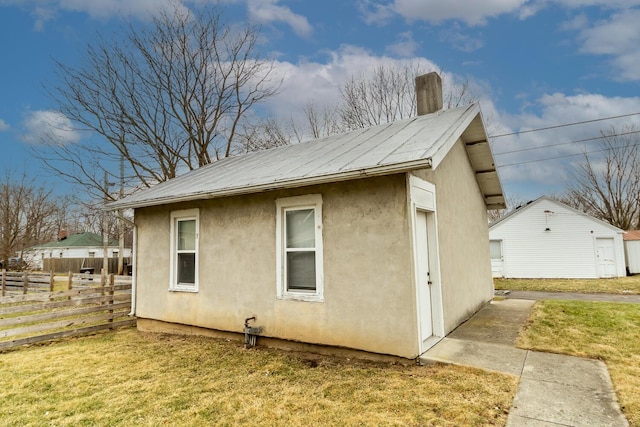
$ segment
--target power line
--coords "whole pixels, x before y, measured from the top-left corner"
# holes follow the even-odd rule
[[[496,166],[498,169],[506,167],[516,166],[520,165],[533,163],[559,159],[576,156],[589,154],[602,152],[611,150],[614,148],[610,147],[603,149],[570,154],[540,159],[530,160],[519,162],[503,165],[498,165]],[[634,143],[631,143],[624,146],[620,146],[616,148],[627,148],[638,144]]]
[[[602,135],[597,137],[593,137],[577,140],[560,143],[546,145],[535,147],[530,147],[508,151],[494,153],[494,157],[495,156],[510,154],[521,152],[554,147],[565,145],[591,141],[610,137],[614,137],[623,136],[640,133],[640,129],[639,131],[633,131],[621,133],[617,133],[606,135]]]
[[[534,129],[525,130],[521,131],[489,136],[489,137],[494,139],[502,137],[516,135],[553,129],[572,126],[591,123],[600,121],[616,119],[621,118],[628,117],[636,115],[640,115],[640,112],[628,114],[595,119],[588,120],[557,125]]]

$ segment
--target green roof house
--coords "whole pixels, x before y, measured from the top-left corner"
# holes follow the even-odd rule
[[[93,267],[93,259],[97,259],[102,260],[104,256],[104,249],[102,236],[91,232],[84,232],[86,233],[75,234],[63,237],[61,239],[35,246],[27,250],[24,256],[25,260],[33,267],[38,269],[53,269],[57,271],[74,271],[78,269],[65,267],[64,269],[49,267],[45,268],[45,260],[62,259],[76,259],[81,268],[86,267]],[[108,243],[108,251],[107,256],[110,258],[118,258],[119,246],[118,241],[110,239]],[[124,248],[124,257],[131,257],[131,248]]]

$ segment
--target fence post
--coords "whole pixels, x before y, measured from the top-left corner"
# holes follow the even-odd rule
[[[6,295],[6,271],[7,270],[3,269],[1,271],[2,276],[1,283],[1,289],[2,287],[1,293],[3,297]]]
[[[70,271],[68,273],[68,281],[67,286],[68,284],[68,290],[71,290],[73,286],[73,273],[74,272]]]
[[[49,291],[52,292],[54,291],[54,274],[53,270],[50,270],[50,286]]]
[[[108,321],[111,325],[112,324],[114,319],[114,297],[115,285],[114,274],[110,274],[109,277],[109,294],[110,296],[109,301],[110,307],[109,312],[110,316]],[[109,327],[112,331],[113,327],[113,326]]]
[[[26,270],[23,274],[23,294],[27,294],[28,292],[28,276]]]

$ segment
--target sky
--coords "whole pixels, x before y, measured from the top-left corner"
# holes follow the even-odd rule
[[[283,78],[279,93],[264,106],[272,117],[293,118],[310,102],[319,107],[335,105],[341,85],[350,77],[382,65],[418,63],[424,68],[442,71],[445,86],[467,82],[474,96],[479,100],[506,197],[522,202],[544,195],[560,194],[575,180],[574,169],[584,160],[584,151],[598,157],[599,137],[604,130],[629,131],[629,126],[640,126],[640,0],[322,0],[221,0],[227,20],[252,22],[263,28],[259,50],[275,60],[275,74]],[[47,92],[58,83],[54,61],[70,65],[78,64],[88,43],[99,33],[112,35],[126,21],[138,26],[171,0],[0,0],[0,173],[17,173],[24,170],[37,181],[56,188],[67,189],[60,179],[47,173],[33,156],[44,132],[53,129],[68,143],[79,143],[83,137],[64,116],[57,112]],[[209,0],[182,0],[181,7],[193,8]]]

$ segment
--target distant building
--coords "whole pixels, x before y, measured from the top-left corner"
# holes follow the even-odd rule
[[[623,236],[625,255],[625,259],[627,271],[630,274],[640,274],[640,230],[628,230]]]
[[[77,272],[82,269],[93,269],[98,273],[103,266],[104,248],[102,236],[94,233],[86,232],[67,236],[54,241],[32,247],[25,251],[24,258],[31,268],[49,271],[63,272],[70,271]],[[108,243],[107,250],[107,256],[110,260],[110,272],[116,272],[112,264],[117,265],[117,260],[119,256],[119,242],[111,238]],[[131,248],[124,248],[123,256],[127,262],[131,256]]]
[[[541,197],[513,211],[489,226],[492,272],[494,277],[517,278],[596,278],[619,277],[625,275],[623,242],[622,237],[624,231],[609,224],[547,197]]]

